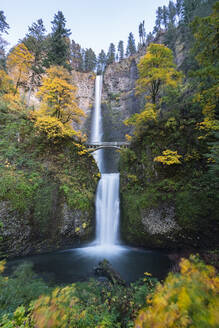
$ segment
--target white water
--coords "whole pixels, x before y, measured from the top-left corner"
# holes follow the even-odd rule
[[[119,173],[112,173],[108,174],[104,173],[106,174],[101,174],[101,178],[98,184],[96,196],[96,237],[95,244],[99,246],[99,250],[102,249],[110,249],[118,243],[119,214]],[[95,86],[95,105],[92,124],[91,133],[91,142],[102,142],[102,130],[101,107],[102,83],[102,76],[97,76]],[[99,168],[100,172],[102,172],[102,150],[100,150],[95,152],[94,156]]]

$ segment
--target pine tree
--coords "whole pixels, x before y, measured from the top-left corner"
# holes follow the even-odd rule
[[[163,11],[162,7],[158,7],[158,8],[156,12],[156,18],[154,30],[153,32],[156,33],[161,30],[162,19],[163,15]]]
[[[155,40],[154,39],[152,32],[151,34],[151,32],[147,35],[146,44],[148,45]]]
[[[7,30],[9,29],[9,26],[7,22],[6,23],[6,18],[3,11],[0,11],[0,33],[6,33],[8,34]]]
[[[123,58],[124,60],[124,43],[121,39],[118,44],[118,59],[120,62]]]
[[[166,30],[168,26],[168,10],[166,6],[163,6],[162,13],[162,23],[164,26]]]
[[[129,34],[127,47],[126,51],[126,55],[127,57],[130,56],[134,55],[136,52],[136,47],[134,37],[132,32]]]
[[[46,51],[45,34],[46,30],[43,23],[42,19],[39,19],[28,28],[28,32],[25,37],[23,41],[27,48],[30,52],[33,55],[34,59],[31,69],[32,73],[31,75],[29,93],[28,97],[27,104],[29,104],[31,92],[34,86],[38,86],[40,83],[42,73],[44,73],[44,68]]]
[[[192,20],[194,17],[194,12],[196,8],[197,10],[198,6],[200,6],[202,1],[200,0],[184,0],[182,6],[182,10],[183,20],[185,24],[190,24]]]
[[[176,17],[176,12],[177,14],[176,7],[173,1],[169,1],[168,9],[168,13],[169,23],[173,25],[175,25]]]
[[[48,55],[48,59],[49,65],[59,65],[67,68],[70,69],[69,61],[70,53],[70,43],[68,38],[71,34],[70,29],[66,29],[66,20],[62,12],[58,10],[58,13],[54,15],[54,19],[52,22],[52,31],[50,41],[50,47]]]
[[[182,11],[183,1],[185,0],[177,0],[176,3],[176,8],[177,16],[179,17],[179,21],[181,19]]]
[[[144,20],[141,24],[140,22],[139,29],[139,34],[140,44],[144,46],[146,42],[146,33],[145,26],[145,22]]]
[[[5,59],[6,61],[5,52],[5,47],[8,43],[2,38],[1,34],[4,33],[8,34],[9,25],[8,24],[6,21],[6,18],[3,11],[0,11],[0,68],[5,68]]]
[[[74,70],[78,71],[82,71],[83,65],[83,59],[81,46],[78,44],[73,40],[72,40],[70,48],[70,60],[71,66]]]
[[[94,70],[96,66],[97,62],[96,55],[92,49],[90,48],[85,50],[85,56],[84,60],[85,66],[85,72],[89,72]]]
[[[109,47],[109,49],[107,55],[107,64],[110,64],[115,62],[115,55],[116,49],[115,51],[115,46],[112,42]]]
[[[101,50],[101,51],[98,57],[97,66],[97,74],[99,74],[103,73],[104,70],[106,65],[107,57],[104,51],[105,50]]]

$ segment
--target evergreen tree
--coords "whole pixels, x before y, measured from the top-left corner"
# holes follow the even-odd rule
[[[173,25],[175,25],[176,17],[176,12],[177,14],[176,7],[173,1],[169,1],[168,9],[168,13],[169,23]]]
[[[58,10],[58,13],[54,15],[54,19],[52,22],[52,31],[50,41],[50,47],[48,55],[48,59],[49,65],[60,65],[70,69],[69,61],[70,53],[70,43],[68,38],[71,34],[70,30],[66,28],[66,20],[62,12]]]
[[[194,17],[194,13],[197,8],[201,5],[202,0],[184,0],[182,6],[182,10],[183,20],[185,24],[190,24],[192,21]]]
[[[107,57],[104,51],[105,50],[101,50],[101,52],[99,54],[97,64],[97,73],[99,74],[103,73],[104,70],[106,65],[107,59]]]
[[[168,25],[168,10],[166,6],[163,6],[162,13],[162,23],[165,29],[167,29]]]
[[[152,32],[151,34],[151,32],[147,35],[146,44],[148,45],[155,40],[154,39]]]
[[[136,47],[134,37],[132,32],[129,34],[127,47],[126,54],[127,57],[130,56],[134,55],[136,52]]]
[[[144,46],[146,42],[146,33],[145,26],[145,22],[144,20],[141,24],[140,22],[139,29],[139,34],[140,44]]]
[[[43,23],[42,19],[38,20],[31,25],[33,26],[28,27],[28,33],[27,33],[25,38],[24,38],[23,42],[32,55],[33,55],[34,59],[33,63],[31,67],[31,74],[29,92],[27,103],[29,105],[30,98],[31,92],[34,86],[38,86],[40,84],[41,76],[44,71],[46,48],[45,38],[46,40],[45,34],[46,30]]]
[[[89,72],[94,70],[96,66],[97,62],[96,56],[94,52],[91,48],[85,50],[85,56],[84,60],[85,64],[85,72]]]
[[[120,61],[124,59],[124,43],[121,39],[118,44],[118,60]]]
[[[110,43],[109,49],[107,55],[107,64],[111,64],[115,62],[115,54],[116,50],[115,49],[115,45],[112,43]]]
[[[158,7],[157,11],[156,12],[156,17],[155,26],[153,32],[154,33],[156,33],[161,30],[161,26],[162,22],[163,11],[162,7]]]
[[[181,19],[182,11],[183,1],[185,0],[177,0],[176,3],[176,8],[177,16],[179,17],[179,21]]]
[[[73,40],[72,40],[70,48],[70,60],[71,66],[74,70],[79,71],[83,71],[83,59],[81,46],[78,44]]]
[[[5,54],[5,47],[8,43],[3,39],[1,34],[4,33],[8,34],[9,25],[8,24],[6,21],[6,18],[3,11],[0,11],[0,68],[5,68],[5,63],[6,59]]]

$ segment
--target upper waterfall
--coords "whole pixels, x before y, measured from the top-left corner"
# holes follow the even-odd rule
[[[103,133],[102,128],[101,110],[101,106],[102,86],[102,82],[103,78],[102,75],[98,75],[96,76],[95,85],[95,102],[94,113],[92,122],[91,133],[91,142],[98,142],[102,141],[102,137]]]

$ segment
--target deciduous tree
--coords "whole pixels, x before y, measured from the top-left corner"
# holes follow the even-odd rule
[[[28,50],[24,43],[20,43],[12,50],[8,57],[7,61],[7,65],[9,73],[9,74],[12,78],[15,84],[15,92],[14,92],[16,95],[19,86],[22,85],[26,87],[27,87],[30,73],[30,69],[34,61],[34,57]]]
[[[70,83],[71,77],[67,70],[65,68],[57,66],[53,66],[46,70],[47,75],[43,78],[41,87],[37,95],[42,101],[41,108],[37,113],[38,119],[37,117],[36,125],[42,130],[44,129],[46,133],[51,132],[51,139],[55,136],[56,132],[56,128],[62,134],[71,134],[79,137],[80,133],[75,131],[72,126],[74,122],[79,123],[81,117],[85,116],[84,112],[78,107],[76,100],[76,92],[77,88]]]
[[[139,78],[137,81],[137,85],[136,89],[138,94],[141,93],[148,93],[148,98],[153,104],[157,104],[160,93],[162,89],[166,86],[170,86],[175,87],[179,82],[181,78],[181,75],[175,68],[172,51],[163,45],[157,44],[152,44],[148,47],[146,55],[142,57],[138,65],[139,74]]]

